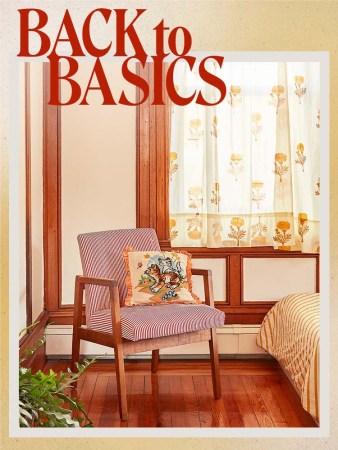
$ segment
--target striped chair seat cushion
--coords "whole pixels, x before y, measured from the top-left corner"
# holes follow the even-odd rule
[[[161,337],[211,328],[221,327],[224,323],[224,313],[214,308],[207,305],[170,305],[168,306],[161,305],[157,306],[147,306],[121,307],[121,319],[122,337],[132,341],[137,341],[145,339]],[[90,318],[90,328],[97,331],[112,333],[111,313],[110,308],[95,312]]]

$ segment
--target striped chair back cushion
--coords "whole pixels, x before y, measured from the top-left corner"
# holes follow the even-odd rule
[[[153,251],[160,250],[159,244],[155,230],[146,228],[140,228],[138,229],[123,229],[82,234],[78,236],[78,241],[84,277],[85,276],[115,279],[118,285],[121,306],[124,306],[127,290],[125,282],[126,275],[123,251],[126,247],[132,247],[137,251]],[[96,312],[101,310],[110,308],[109,297],[109,291],[107,287],[88,285],[85,290],[86,310],[87,326],[90,326],[90,317]]]

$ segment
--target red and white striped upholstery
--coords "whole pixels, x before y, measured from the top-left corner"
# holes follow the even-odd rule
[[[128,246],[140,251],[156,250],[160,250],[159,244],[155,230],[144,228],[138,229],[123,229],[89,233],[78,235],[78,241],[83,271],[84,276],[113,279],[117,281],[118,285],[121,306],[124,306],[124,302],[127,294],[127,288],[125,282],[126,275],[123,251]],[[86,312],[86,319],[87,327],[91,327],[91,316],[98,311],[110,308],[109,297],[109,291],[107,287],[92,285],[88,285],[85,290]]]
[[[129,340],[136,341],[146,339],[168,336],[205,329],[224,326],[224,313],[207,305],[160,305],[158,306],[143,306],[125,307],[121,308],[121,323],[122,337]],[[105,332],[112,333],[111,309],[96,312],[91,318],[91,329]]]
[[[82,234],[78,236],[78,240],[83,271],[83,276],[113,279],[117,281],[119,291],[121,310],[121,321],[122,337],[134,341],[151,338],[161,337],[211,328],[219,327],[224,324],[224,313],[207,305],[170,305],[125,307],[124,303],[127,293],[125,281],[126,275],[123,252],[126,247],[132,247],[137,251],[155,251],[160,249],[155,230],[144,228],[139,229],[124,229]],[[112,326],[109,296],[109,291],[107,287],[94,285],[86,285],[85,293],[86,307],[86,327],[99,331],[112,333]]]

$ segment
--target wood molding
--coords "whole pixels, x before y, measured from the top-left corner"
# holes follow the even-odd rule
[[[24,355],[24,351],[33,345],[34,345],[35,341],[39,339],[44,332],[44,331],[49,319],[49,315],[47,311],[43,310],[37,318],[36,321],[38,324],[30,330],[32,332],[26,334],[20,339],[19,344],[19,353],[20,357]],[[33,372],[43,368],[46,362],[46,345],[44,344],[41,348],[25,361],[22,364],[24,367],[31,368]]]
[[[69,325],[73,325],[74,307],[73,305],[62,305],[62,306],[56,309],[52,309],[48,311],[49,313],[50,323],[57,325],[62,324]],[[82,312],[82,322],[83,326],[86,323],[85,308],[83,305]]]
[[[44,299],[47,310],[60,308],[61,300],[62,272],[61,269],[61,142],[60,107],[48,104],[49,100],[50,90],[49,63],[43,63],[43,200],[43,230],[44,252]]]
[[[230,313],[222,308],[217,308],[221,310],[225,313],[225,322],[224,320],[225,325],[239,324],[243,324],[247,325],[249,324],[254,325],[261,324],[264,318],[267,313],[271,308],[271,307],[267,308],[266,308],[265,312],[263,312],[259,313],[253,310],[253,311],[249,313],[245,313],[241,311],[239,311],[236,313]]]
[[[237,306],[227,305],[216,305],[216,307],[225,313],[225,324],[260,324],[264,318],[267,313],[276,302],[265,302],[265,304],[255,305],[257,304],[250,305],[246,304]]]
[[[169,233],[169,174],[167,161],[169,160],[169,143],[170,115],[169,110],[170,104],[164,82],[163,87],[163,93],[164,105],[152,105],[150,98],[136,108],[136,158],[137,162],[136,169],[136,193],[137,198],[136,207],[136,221],[137,227],[146,227],[154,228],[160,241],[170,244]],[[147,63],[144,68],[139,63],[137,67],[138,75],[147,80],[149,85],[153,86],[153,63]],[[140,94],[138,90],[137,96],[138,102]],[[167,67],[165,64],[164,77]]]
[[[230,296],[230,306],[235,307],[239,307],[242,293],[242,287],[241,282],[242,284],[241,271],[241,256],[237,254],[234,254],[230,256],[229,266],[230,264],[229,270],[229,274]]]
[[[320,291],[320,254],[316,255],[316,293],[319,293]]]
[[[300,251],[287,251],[273,248],[272,246],[260,247],[221,247],[217,248],[201,247],[177,247],[179,246],[172,247],[169,241],[160,241],[161,250],[171,251],[172,249],[185,250],[192,254],[193,256],[203,258],[216,258],[228,256],[234,254],[239,254],[248,256],[251,255],[254,257],[258,255],[261,257],[271,257],[273,254],[277,257],[298,257],[311,257],[319,256],[318,254],[310,253],[304,253]]]
[[[32,218],[31,207],[32,203],[31,192],[31,112],[30,89],[30,62],[24,62],[25,88],[25,210],[25,229],[26,265],[26,327],[30,326],[32,323]],[[26,332],[30,333],[31,329]]]

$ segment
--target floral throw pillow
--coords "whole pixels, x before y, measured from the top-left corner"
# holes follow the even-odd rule
[[[186,304],[192,304],[201,303],[201,301],[192,291],[191,260],[191,256],[188,252],[182,251],[174,251],[170,252],[160,251],[153,251],[145,252],[135,251],[131,248],[126,248],[124,252],[127,273],[126,282],[128,293],[125,302],[125,306],[171,304],[177,303]]]

